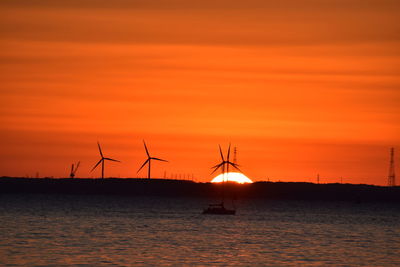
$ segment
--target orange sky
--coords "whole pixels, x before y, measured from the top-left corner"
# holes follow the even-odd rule
[[[315,181],[318,172],[322,182],[339,182],[342,176],[344,182],[386,185],[387,179],[390,147],[400,148],[400,30],[398,20],[400,16],[400,3],[396,1],[339,0],[335,1],[251,1],[108,1],[102,0],[82,1],[34,1],[2,0],[0,6],[0,175],[23,176],[67,176],[71,162],[82,161],[78,177],[98,177],[100,172],[88,172],[98,159],[96,142],[100,141],[106,155],[124,162],[106,164],[106,176],[136,177],[136,171],[146,158],[141,139],[145,139],[152,154],[171,162],[153,164],[153,175],[192,174],[200,181],[211,181],[210,168],[218,162],[218,143],[226,148],[229,142],[238,148],[238,161],[246,175],[254,180]],[[400,163],[397,149],[396,161],[398,174]]]

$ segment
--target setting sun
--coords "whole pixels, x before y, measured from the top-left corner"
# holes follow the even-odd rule
[[[236,182],[241,184],[246,183],[253,183],[251,179],[248,178],[248,177],[241,173],[233,172],[228,172],[230,173],[221,174],[215,177],[211,182],[213,183],[217,183],[221,182],[226,181]]]

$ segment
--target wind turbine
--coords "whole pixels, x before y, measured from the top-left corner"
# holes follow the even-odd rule
[[[104,164],[105,160],[113,161],[117,162],[121,162],[121,161],[105,157],[103,155],[99,142],[97,142],[99,150],[99,151],[101,158],[98,162],[93,168],[91,171],[92,172],[101,162],[102,166],[102,177],[100,178],[104,179]]]
[[[79,167],[80,163],[80,161],[78,161],[78,162],[74,167],[74,165],[73,163],[71,167],[70,178],[74,178],[75,176],[75,174]]]
[[[148,179],[150,179],[151,167],[151,160],[155,160],[167,162],[169,161],[163,159],[152,157],[150,155],[145,142],[143,139],[143,141],[146,152],[148,158],[147,159],[139,169],[137,172],[138,173],[147,163],[148,165]]]
[[[212,169],[214,169],[211,174],[212,174],[218,170],[220,167],[222,171],[222,174],[225,174],[225,164],[226,166],[226,173],[229,173],[229,166],[231,166],[240,171],[241,173],[241,171],[238,167],[240,166],[235,163],[231,162],[230,161],[230,149],[231,145],[230,143],[228,149],[227,153],[227,157],[226,161],[225,159],[222,152],[221,146],[219,144],[219,149],[222,161],[218,164],[212,167]]]

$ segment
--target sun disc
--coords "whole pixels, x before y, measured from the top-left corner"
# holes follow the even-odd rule
[[[248,178],[248,177],[241,173],[235,172],[228,172],[230,173],[221,174],[215,177],[211,182],[213,183],[217,183],[225,181],[236,182],[241,184],[248,183],[252,183],[251,179]]]

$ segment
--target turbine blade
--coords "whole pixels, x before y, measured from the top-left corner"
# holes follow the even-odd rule
[[[238,171],[242,173],[243,171],[239,168],[236,166],[233,167],[238,170]]]
[[[153,158],[149,158],[152,159],[160,161],[168,162],[168,161],[163,159],[157,158],[151,157]]]
[[[109,158],[103,158],[106,160],[118,162],[122,162],[121,161]]]
[[[226,163],[223,162],[211,168],[214,169],[211,173],[212,174],[218,170],[218,169],[222,167],[222,170],[224,170],[224,164]]]
[[[216,165],[210,168],[212,168],[212,169],[220,166],[222,163],[220,163]]]
[[[80,161],[78,161],[77,165],[76,163],[75,171],[74,171],[75,173],[78,169],[80,165]]]
[[[219,144],[219,149],[222,160],[223,161],[225,161],[222,151],[221,147]]]
[[[220,167],[218,165],[218,167],[214,169],[211,173],[212,174],[216,172]]]
[[[227,155],[227,161],[229,162],[230,155],[230,151],[231,143],[229,143],[229,145]]]
[[[218,169],[219,168],[214,168],[214,170],[209,174],[211,174],[215,173]]]
[[[146,153],[148,157],[149,159],[150,157],[148,150],[148,149],[144,140],[143,141],[144,145],[146,152]]]
[[[231,162],[228,162],[229,165],[233,166],[233,167],[241,172],[242,172],[239,168],[238,166],[240,166],[236,164]]]
[[[139,169],[137,172],[138,173],[149,161],[149,159],[147,159]]]
[[[102,158],[104,157],[102,152],[101,147],[99,143],[100,142],[97,142],[100,154]]]
[[[211,169],[218,168],[224,164],[224,162],[220,163],[212,167],[211,168]]]
[[[229,164],[237,167],[239,167],[241,166],[235,163],[229,162]]]
[[[102,159],[100,159],[98,163],[92,168],[91,172],[103,161],[103,157]]]
[[[227,161],[226,163],[232,165],[239,166],[241,166],[236,163],[232,163],[234,162]]]

